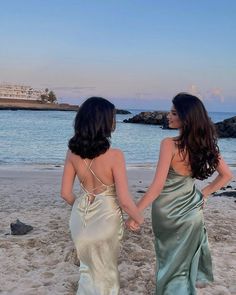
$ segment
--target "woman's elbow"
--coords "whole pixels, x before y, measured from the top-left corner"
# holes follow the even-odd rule
[[[67,191],[63,190],[62,189],[60,194],[62,199],[66,200],[67,201],[69,197],[69,193]]]
[[[234,178],[234,174],[230,171],[227,173],[226,173],[222,176],[226,185],[228,183]]]
[[[227,182],[229,182],[234,178],[234,174],[230,171],[227,175],[226,178],[227,176]]]

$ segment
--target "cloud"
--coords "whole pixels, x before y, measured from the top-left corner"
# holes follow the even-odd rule
[[[193,84],[189,87],[189,93],[196,96],[202,100],[203,101],[208,102],[206,101],[213,102],[217,102],[224,103],[225,101],[225,97],[224,97],[222,89],[218,88],[215,88],[202,92],[197,85]]]
[[[189,87],[188,92],[193,95],[198,97],[199,99],[203,100],[203,97],[201,92],[198,86],[194,84],[193,84]]]
[[[224,97],[222,89],[218,88],[215,88],[209,91],[209,95],[208,96],[209,100],[216,101],[220,101],[218,102],[224,103],[225,101],[225,97]]]

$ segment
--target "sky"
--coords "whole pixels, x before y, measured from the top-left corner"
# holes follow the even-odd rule
[[[0,83],[21,84],[41,89],[48,88],[54,91],[60,101],[79,104],[89,96],[102,96],[112,101],[118,108],[149,109],[165,110],[170,108],[173,96],[182,91],[189,92],[201,98],[209,111],[236,111],[236,0],[76,0],[0,0]]]

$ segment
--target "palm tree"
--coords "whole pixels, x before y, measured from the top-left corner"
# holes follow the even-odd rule
[[[54,92],[52,91],[51,90],[48,94],[48,102],[53,103],[55,103],[57,100],[57,98]]]
[[[41,100],[43,103],[47,103],[47,102],[51,103],[55,103],[57,100],[57,98],[54,92],[52,91],[49,92],[49,90],[47,87],[44,92],[41,96]]]

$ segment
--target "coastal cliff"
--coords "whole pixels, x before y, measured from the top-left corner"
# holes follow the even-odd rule
[[[76,111],[80,108],[79,107],[78,105],[74,105],[53,103],[44,103],[40,101],[34,100],[29,100],[9,99],[0,99],[0,110],[33,110],[48,111],[46,110],[55,111]]]
[[[79,109],[79,105],[72,105],[64,103],[44,103],[40,101],[34,100],[29,100],[9,99],[1,99],[0,97],[0,110],[27,110],[48,111],[78,111]],[[130,112],[126,110],[116,109],[116,113],[119,114],[130,114]]]

